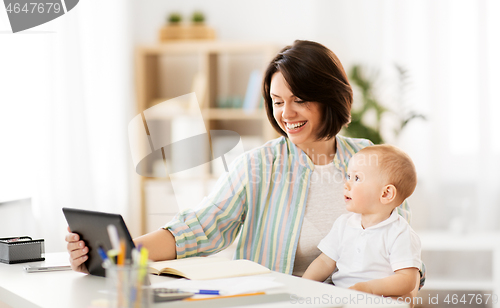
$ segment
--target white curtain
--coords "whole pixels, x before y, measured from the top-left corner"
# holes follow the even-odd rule
[[[8,143],[10,151],[20,152],[21,160],[10,154],[11,163],[18,164],[27,182],[25,188],[30,190],[33,211],[37,222],[38,236],[46,239],[46,251],[60,251],[65,249],[64,238],[66,224],[61,207],[71,207],[120,213],[127,219],[128,215],[130,174],[132,170],[127,139],[127,125],[132,116],[134,99],[133,86],[133,49],[129,16],[131,3],[123,0],[99,1],[81,1],[74,9],[58,19],[24,33],[0,36],[2,63],[9,70],[1,70],[2,84],[7,90],[0,94],[2,109],[9,110],[9,115],[2,114],[4,122],[2,129],[12,128],[8,131],[3,130],[2,136],[15,136],[8,140],[18,140],[18,143]],[[13,80],[9,75],[19,76]],[[7,23],[2,19],[3,26]]]
[[[398,64],[408,69],[410,84],[406,92],[406,104],[415,111],[426,116],[428,121],[416,120],[411,122],[397,139],[389,140],[409,152],[416,165],[419,179],[417,190],[410,200],[413,211],[412,226],[417,229],[437,229],[464,232],[486,231],[497,229],[500,218],[500,138],[500,93],[498,89],[500,82],[500,0],[376,0],[358,0],[344,1],[316,0],[317,33],[314,38],[330,47],[339,57],[346,69],[357,63],[380,70],[380,83],[384,88],[397,89],[399,80],[394,77],[394,64]]]
[[[386,88],[397,89],[398,78],[394,78],[394,64],[399,64],[408,70],[411,83],[406,94],[406,104],[415,111],[426,116],[428,121],[416,120],[409,123],[397,140],[388,140],[408,151],[416,164],[419,180],[417,190],[410,200],[413,211],[412,226],[418,229],[437,229],[464,232],[487,231],[499,228],[500,212],[500,138],[500,93],[498,88],[500,78],[500,0],[376,0],[358,0],[344,1],[316,0],[317,40],[327,45],[337,54],[347,70],[356,63],[381,70],[380,84]]]
[[[500,131],[500,94],[498,90],[500,66],[500,19],[500,2],[495,0],[475,0],[429,1],[383,1],[384,37],[384,60],[399,63],[408,68],[413,82],[410,101],[414,109],[427,115],[428,121],[413,121],[398,140],[399,145],[408,151],[414,159],[419,173],[419,185],[413,201],[419,228],[444,229],[459,232],[485,231],[498,229],[500,214],[500,145],[499,141]]]

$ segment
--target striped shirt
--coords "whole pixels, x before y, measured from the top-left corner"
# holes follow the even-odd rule
[[[233,162],[229,171],[220,177],[213,191],[195,208],[181,212],[165,226],[175,236],[177,258],[209,255],[222,250],[230,245],[240,232],[240,238],[236,248],[235,258],[251,260],[267,267],[272,270],[288,274],[292,273],[296,250],[305,210],[310,178],[314,165],[310,158],[287,138],[282,137],[270,141],[260,147],[244,153]],[[361,149],[372,144],[369,140],[349,138],[337,135],[336,140],[337,145],[334,160],[335,167],[342,171],[345,175],[349,159]],[[397,210],[409,222],[410,212],[406,200]]]

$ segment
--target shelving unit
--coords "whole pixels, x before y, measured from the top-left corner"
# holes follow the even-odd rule
[[[466,253],[478,253],[491,254],[491,264],[486,265],[491,267],[491,277],[460,277],[462,278],[452,277],[438,276],[430,269],[431,264],[426,263],[425,259],[423,260],[426,265],[428,270],[426,282],[424,286],[425,290],[435,290],[439,291],[443,290],[456,291],[483,291],[486,293],[500,295],[500,233],[496,232],[486,233],[456,234],[445,232],[418,232],[422,245],[422,252],[437,252],[450,253],[458,255]],[[474,269],[474,266],[479,266],[477,261],[471,264],[461,264],[453,270],[455,274],[461,274],[466,269]],[[500,303],[495,303],[492,307],[500,307]]]
[[[220,100],[225,97],[244,97],[251,71],[257,69],[263,72],[269,62],[279,50],[278,46],[264,43],[209,41],[184,41],[137,47],[136,62],[137,112],[140,113],[169,99],[193,92],[195,80],[201,76],[204,84],[202,95],[198,99],[206,131],[223,129],[235,131],[248,140],[256,137],[262,143],[278,136],[270,125],[263,109],[245,110],[238,108],[220,108]],[[158,228],[169,220],[174,212],[168,205],[175,201],[172,197],[173,191],[168,179],[159,179],[152,176],[141,176],[140,184],[141,202],[141,231],[145,233]],[[180,117],[187,117],[197,115],[187,108],[179,110],[158,110],[154,115],[154,119],[166,123]],[[208,192],[215,181],[216,177],[210,168],[206,168],[191,182],[201,183],[205,187],[204,192]]]

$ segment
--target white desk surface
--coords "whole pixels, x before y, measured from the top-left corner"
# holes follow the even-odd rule
[[[106,294],[98,291],[105,290],[105,278],[70,271],[27,273],[22,268],[28,264],[37,265],[68,264],[68,253],[52,253],[46,254],[46,262],[25,263],[12,265],[0,263],[0,307],[2,302],[15,308],[89,308],[93,300],[106,298]],[[275,281],[283,283],[284,287],[269,290],[268,293],[290,293],[293,297],[290,301],[263,305],[258,305],[258,307],[293,307],[297,306],[318,307],[391,307],[398,308],[408,307],[408,305],[395,303],[389,304],[390,298],[383,298],[354,291],[335,287],[331,285],[315,282],[276,272],[266,274],[275,277]],[[151,275],[151,282],[156,283],[173,278]],[[175,302],[155,304],[151,307],[176,307]],[[350,304],[344,305],[335,305],[336,298],[342,299]],[[306,300],[314,301],[321,304],[306,304]],[[299,296],[303,298],[304,304],[300,305],[298,301]],[[199,307],[204,307],[205,301],[200,301]],[[367,305],[371,303],[383,303],[378,305]],[[244,307],[257,307],[256,305]]]

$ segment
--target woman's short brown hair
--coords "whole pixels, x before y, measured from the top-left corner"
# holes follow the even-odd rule
[[[353,97],[352,90],[342,65],[337,57],[331,50],[320,44],[312,41],[296,40],[293,44],[282,49],[270,63],[267,68],[264,77],[262,91],[268,118],[271,124],[280,134],[287,136],[275,120],[273,113],[273,104],[270,94],[270,85],[272,77],[276,72],[281,72],[289,86],[292,93],[297,97],[307,102],[316,102],[320,104],[323,124],[318,133],[318,140],[332,138],[340,131],[342,127],[350,122],[350,114]]]

